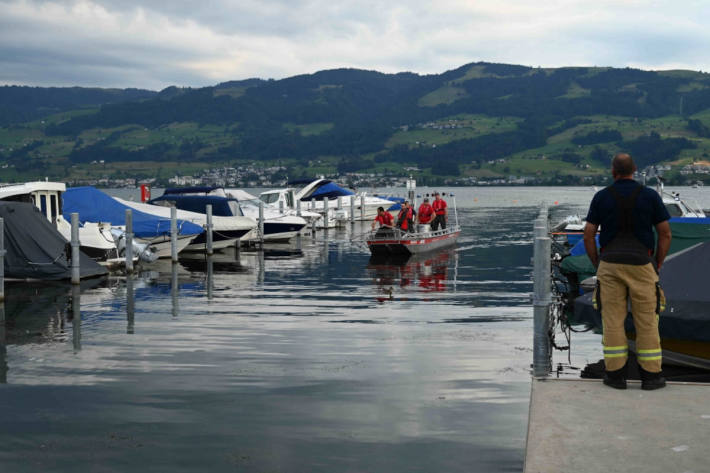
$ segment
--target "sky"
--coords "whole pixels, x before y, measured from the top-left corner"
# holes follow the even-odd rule
[[[254,77],[276,79],[341,67],[366,69],[389,73],[408,71],[423,74],[436,74],[478,61],[549,67],[580,66],[632,67],[650,70],[684,69],[710,71],[710,2],[703,0],[650,1],[632,0],[441,0],[433,1],[411,0],[173,0],[157,1],[123,0],[0,0],[0,84],[43,86],[130,87],[159,90],[171,85],[197,87]]]

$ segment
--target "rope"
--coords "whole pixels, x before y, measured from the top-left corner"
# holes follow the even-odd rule
[[[34,262],[27,260],[27,264],[37,266],[46,266],[55,264],[61,257],[65,255],[64,251],[63,253],[62,251],[53,261],[49,262],[41,263]]]

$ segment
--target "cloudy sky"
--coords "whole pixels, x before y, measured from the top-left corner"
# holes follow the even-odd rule
[[[201,86],[250,77],[279,78],[336,67],[353,67],[389,72],[439,73],[474,61],[486,61],[548,67],[593,65],[653,69],[673,69],[710,70],[710,2],[703,0],[649,1],[633,0],[442,0],[433,1],[413,0],[168,0],[164,1],[118,0],[0,0],[0,84],[63,86],[138,87],[158,90],[170,85]]]

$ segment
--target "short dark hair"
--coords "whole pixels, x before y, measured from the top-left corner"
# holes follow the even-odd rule
[[[628,176],[633,174],[636,169],[635,164],[631,156],[627,153],[617,153],[614,157],[612,161],[612,171],[614,175],[621,176]]]
[[[380,207],[377,208],[378,213],[379,211],[383,211],[384,213],[384,208],[380,206]]]

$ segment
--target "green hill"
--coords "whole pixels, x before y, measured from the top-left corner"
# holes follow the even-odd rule
[[[316,161],[321,171],[350,172],[419,167],[425,180],[456,176],[486,177],[529,176],[552,182],[584,182],[606,174],[610,155],[623,149],[632,152],[640,165],[706,160],[710,151],[710,75],[691,71],[659,71],[585,67],[546,69],[504,64],[474,63],[437,75],[391,74],[349,69],[330,70],[278,80],[249,79],[196,89],[171,87],[162,91],[1,87],[0,97],[0,180],[49,176],[58,179],[92,175],[160,177],[208,166],[247,162],[287,164],[291,175],[312,175]]]

